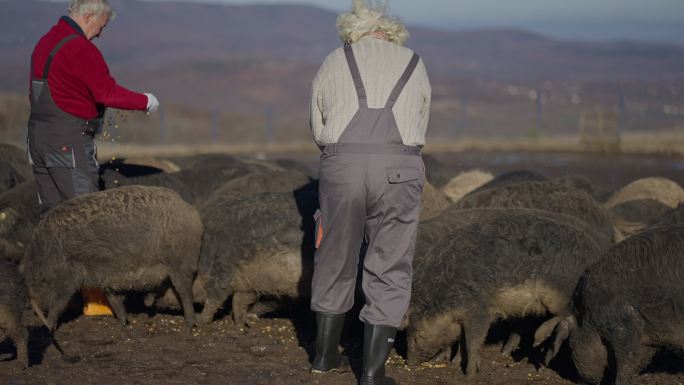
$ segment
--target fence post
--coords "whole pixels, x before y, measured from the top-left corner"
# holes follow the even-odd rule
[[[165,116],[165,108],[160,106],[158,110],[159,112],[159,131],[160,143],[165,143],[166,141],[166,137]]]
[[[626,120],[626,104],[624,94],[622,91],[620,91],[618,103],[618,135],[622,135],[624,128],[625,130]]]
[[[542,124],[543,116],[543,96],[542,92],[543,92],[541,88],[537,87],[536,94],[536,128],[539,134],[541,132],[543,127],[542,128],[543,122]]]
[[[274,112],[273,107],[269,105],[266,107],[265,111],[266,123],[265,128],[266,140],[266,144],[269,145],[274,143]]]
[[[468,99],[467,95],[463,94],[460,99],[461,108],[462,114],[460,121],[460,127],[457,127],[457,131],[456,133],[458,137],[458,134],[464,135],[468,128],[469,123],[468,118]]]
[[[215,108],[211,110],[210,129],[211,142],[213,143],[217,143],[218,139],[218,131],[217,127],[218,123],[218,112],[216,108]]]

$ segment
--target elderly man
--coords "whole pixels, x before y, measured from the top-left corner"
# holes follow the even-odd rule
[[[317,214],[317,250],[315,258],[311,306],[317,320],[316,355],[312,364],[312,373],[344,370],[347,364],[337,349],[346,312],[352,308],[358,260],[364,236],[368,244],[363,266],[362,286],[366,301],[359,317],[364,323],[363,372],[359,383],[364,385],[393,383],[384,375],[384,366],[393,344],[395,334],[409,305],[412,276],[412,263],[424,176],[420,150],[423,145],[429,114],[431,88],[424,64],[416,54],[402,45],[409,35],[402,24],[386,15],[385,7],[370,7],[362,0],[354,0],[352,12],[339,16],[337,25],[345,45],[327,57],[313,83],[311,110],[311,126],[316,142],[323,150],[320,167],[320,210]]]
[[[106,0],[71,0],[68,7],[68,16],[63,16],[51,30],[39,40],[32,54],[30,76],[30,97],[31,111],[28,126],[27,148],[38,189],[38,199],[44,213],[64,201],[79,195],[98,191],[98,165],[93,137],[101,126],[105,107],[152,112],[160,105],[154,95],[136,93],[119,86],[111,76],[101,53],[91,40],[100,36],[108,21],[114,17],[114,13]]]
[[[55,26],[39,40],[32,54],[30,98],[31,106],[27,147],[39,190],[39,200],[44,212],[65,200],[98,190],[98,167],[93,137],[101,125],[105,107],[153,111],[160,105],[153,95],[136,93],[119,86],[111,76],[101,53],[91,40],[101,35],[102,31],[114,14],[106,0],[71,0],[68,8],[69,16],[63,16]]]

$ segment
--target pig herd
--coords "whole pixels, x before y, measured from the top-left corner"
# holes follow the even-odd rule
[[[495,176],[477,169],[454,176],[426,156],[428,182],[423,192],[422,215],[415,251],[412,301],[405,319],[408,364],[444,361],[463,367],[467,375],[475,375],[481,367],[480,351],[494,321],[536,317],[533,344],[543,351],[547,365],[566,343],[580,379],[592,383],[629,384],[659,349],[684,349],[684,204],[684,190],[676,183],[659,177],[639,180],[614,193],[598,191],[583,177],[549,179],[536,172],[518,171]],[[25,312],[30,306],[52,332],[73,295],[83,287],[102,287],[118,320],[126,324],[125,294],[133,292],[146,292],[145,305],[161,308],[182,308],[187,327],[212,322],[227,303],[236,325],[248,325],[251,319],[278,306],[278,299],[306,300],[309,296],[314,254],[314,216],[318,203],[317,180],[306,167],[294,161],[268,161],[219,155],[209,155],[110,164],[101,171],[103,191],[69,200],[41,218],[36,189],[22,149],[0,144],[0,332],[15,343],[19,365],[29,366]],[[503,349],[508,354],[517,349],[524,331],[512,327]],[[201,304],[202,312],[195,316],[194,304]]]

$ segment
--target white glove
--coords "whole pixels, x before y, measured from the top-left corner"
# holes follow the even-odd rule
[[[143,94],[147,96],[147,104],[146,111],[148,115],[152,112],[156,111],[159,107],[159,102],[156,97],[152,94],[150,93],[145,93]]]

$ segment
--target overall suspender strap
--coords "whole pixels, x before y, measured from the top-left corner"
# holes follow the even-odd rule
[[[366,91],[365,90],[359,69],[352,49],[351,45],[345,45],[344,49],[346,58],[356,89],[360,107],[368,107]]]
[[[79,35],[73,34],[62,39],[53,49],[50,53],[47,59],[44,69],[42,78],[47,79],[52,61],[57,52],[67,43],[77,37]]]
[[[396,85],[391,93],[387,102],[385,108],[392,108],[395,104],[403,89],[415,70],[420,59],[418,55],[414,53],[407,67]]]

